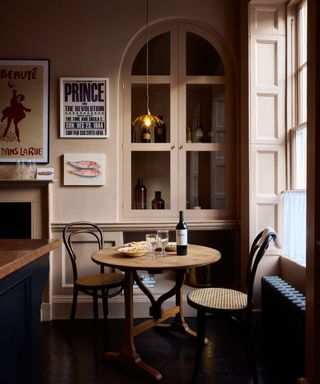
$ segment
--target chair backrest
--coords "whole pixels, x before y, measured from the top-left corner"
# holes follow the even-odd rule
[[[87,234],[94,237],[97,244],[98,249],[102,249],[104,245],[103,233],[100,227],[93,223],[85,221],[76,221],[78,222],[73,222],[65,226],[63,233],[63,241],[71,260],[74,282],[78,278],[78,274],[77,265],[76,261],[77,257],[74,246],[74,243],[79,234]],[[103,266],[100,267],[100,272],[103,273]]]
[[[276,246],[280,249],[280,246],[277,233],[270,227],[266,227],[263,231],[260,232],[254,240],[251,247],[248,264],[247,271],[247,307],[250,312],[252,310],[253,302],[253,293],[255,278],[258,266],[268,247],[271,241],[273,240]]]

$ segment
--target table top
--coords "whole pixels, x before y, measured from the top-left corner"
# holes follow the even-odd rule
[[[149,256],[147,254],[142,256],[126,256],[117,251],[117,247],[112,247],[97,251],[92,254],[92,260],[97,263],[111,267],[115,267],[121,270],[163,270],[186,269],[190,267],[195,267],[204,266],[218,261],[221,256],[220,252],[212,248],[192,244],[188,244],[188,254],[184,256],[177,256],[175,252],[168,252],[166,256],[161,258],[157,256],[156,260],[149,260]]]
[[[53,250],[59,246],[59,240],[37,239],[0,239],[0,279],[5,277],[10,274],[23,267],[47,253]]]

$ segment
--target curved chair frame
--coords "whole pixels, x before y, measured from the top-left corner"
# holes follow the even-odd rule
[[[273,240],[278,248],[277,233],[271,228],[267,227],[257,235],[252,244],[247,267],[247,293],[240,292],[225,288],[202,288],[190,291],[187,296],[187,301],[189,305],[197,310],[197,342],[196,355],[193,374],[193,383],[197,382],[198,373],[200,364],[202,350],[205,344],[205,319],[206,313],[224,314],[230,316],[239,320],[243,320],[248,337],[249,345],[248,344],[249,362],[253,372],[254,383],[258,382],[252,342],[252,319],[253,297],[253,291],[256,273],[260,262],[271,242]],[[215,300],[205,303],[201,300],[197,300],[197,294],[201,294],[205,289],[208,296],[215,297],[216,294],[222,296],[222,301],[228,299],[228,305],[224,306],[215,306]],[[234,306],[230,305],[230,298],[236,296],[238,301],[234,303]],[[239,314],[242,318],[238,319]]]
[[[63,231],[63,241],[71,260],[73,275],[73,298],[70,316],[70,320],[74,321],[76,312],[78,293],[81,292],[93,297],[93,307],[94,321],[98,320],[98,298],[102,298],[104,318],[107,319],[108,313],[108,298],[113,297],[121,293],[124,285],[124,274],[113,271],[105,273],[103,266],[100,266],[100,273],[93,275],[89,275],[79,276],[77,266],[77,255],[74,248],[73,243],[79,234],[87,234],[93,237],[97,243],[98,249],[103,249],[104,243],[103,233],[100,227],[93,223],[86,221],[79,221],[68,224]],[[113,288],[119,288],[113,292],[108,291]]]

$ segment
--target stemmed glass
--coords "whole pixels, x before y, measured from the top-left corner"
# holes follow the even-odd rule
[[[18,159],[16,162],[16,167],[17,177],[18,179],[22,179],[23,177],[23,161],[22,161]]]
[[[157,233],[157,240],[158,244],[161,248],[161,252],[160,256],[163,257],[166,255],[165,249],[168,243],[169,239],[169,231],[167,230],[158,230]]]
[[[157,245],[157,236],[154,232],[154,234],[146,234],[146,241],[147,247],[149,251],[149,256],[150,260],[154,260],[155,258],[155,249]]]

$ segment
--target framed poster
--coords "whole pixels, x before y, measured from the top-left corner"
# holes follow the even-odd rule
[[[108,99],[109,83],[108,78],[60,78],[60,138],[104,138],[109,137],[109,123]]]
[[[87,153],[74,153],[72,154],[64,154],[63,158],[64,180],[64,185],[69,186],[101,186],[105,184],[105,154]]]
[[[49,163],[49,136],[48,132],[49,122],[49,60],[0,60],[0,111],[1,115],[0,124],[0,162],[11,163],[22,159],[22,161],[31,159],[38,163]]]

